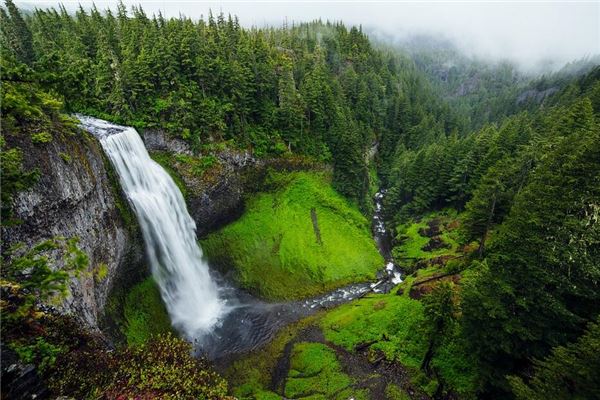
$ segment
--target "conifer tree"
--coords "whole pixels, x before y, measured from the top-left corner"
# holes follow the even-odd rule
[[[557,400],[586,399],[600,398],[600,321],[596,321],[590,324],[584,334],[574,342],[554,348],[547,358],[535,362],[533,372],[526,383],[521,377],[508,377],[512,390],[518,400],[542,400],[553,399]]]
[[[587,120],[574,122],[568,136],[556,138],[551,150],[532,173],[527,184],[516,196],[508,216],[488,249],[486,263],[489,267],[465,293],[463,301],[463,320],[467,339],[480,362],[481,378],[489,390],[506,388],[505,373],[519,371],[532,358],[545,356],[550,348],[564,343],[581,333],[585,324],[597,314],[597,305],[600,300],[598,283],[600,275],[600,227],[597,202],[600,196],[600,132],[592,114],[590,100],[584,99],[572,106],[571,110],[588,110],[580,114]]]
[[[7,45],[11,48],[18,61],[31,66],[35,59],[35,54],[33,44],[32,34],[18,9],[12,0],[5,0],[5,4],[8,12],[8,19],[3,10],[2,17],[3,26],[2,31],[7,41]]]

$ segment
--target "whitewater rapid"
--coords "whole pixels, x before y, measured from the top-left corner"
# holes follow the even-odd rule
[[[134,128],[116,125],[94,118],[78,115],[82,127],[97,137],[117,172],[123,189],[136,215],[142,231],[152,272],[170,316],[173,326],[189,340],[194,340],[212,331],[228,311],[227,302],[219,296],[219,288],[210,275],[208,266],[196,241],[196,225],[187,210],[183,196],[173,180],[161,166],[151,159],[138,133]]]

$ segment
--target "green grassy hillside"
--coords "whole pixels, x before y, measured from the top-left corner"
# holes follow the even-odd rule
[[[294,299],[317,294],[347,283],[373,278],[377,269],[383,266],[383,261],[372,239],[368,221],[357,209],[332,189],[328,175],[319,173],[296,172],[291,174],[272,174],[267,181],[268,192],[256,195],[247,202],[247,209],[240,219],[206,238],[201,244],[204,251],[212,261],[224,267],[235,269],[235,278],[240,285],[263,297],[271,299]]]

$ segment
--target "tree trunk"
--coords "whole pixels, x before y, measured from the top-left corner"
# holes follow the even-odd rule
[[[320,245],[322,245],[322,243],[320,231],[317,218],[316,210],[313,206],[310,211],[311,215],[311,218],[315,235],[316,237],[316,242]]]
[[[480,245],[478,250],[478,254],[480,258],[482,258],[484,253],[485,247],[485,242],[488,231],[490,226],[491,226],[492,220],[494,214],[496,202],[496,194],[495,192],[492,198],[492,203],[490,211],[486,225],[481,237],[480,241]]]
[[[431,375],[430,364],[434,354],[435,342],[435,340],[431,340],[427,351],[421,365],[421,369],[425,372],[428,377]]]

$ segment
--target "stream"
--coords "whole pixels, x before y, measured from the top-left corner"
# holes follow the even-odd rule
[[[244,291],[236,288],[222,277],[217,277],[220,287],[227,287],[228,293],[226,297],[229,301],[232,309],[212,332],[196,341],[197,350],[220,365],[227,365],[239,354],[254,350],[271,340],[283,327],[323,309],[328,309],[363,296],[369,292],[386,293],[402,281],[401,272],[391,256],[391,238],[383,222],[382,212],[385,190],[381,190],[373,198],[375,209],[372,222],[373,237],[385,261],[385,265],[377,274],[377,281],[354,284],[342,287],[323,295],[299,301],[276,303],[271,303],[260,300]]]
[[[401,281],[401,273],[391,255],[391,239],[383,221],[382,210],[385,193],[383,189],[374,196],[374,213],[372,223],[373,236],[379,250],[385,261],[385,265],[377,274],[377,281],[355,284],[342,287],[323,295],[299,301],[272,303],[261,300],[238,288],[228,279],[209,267],[196,240],[195,232],[196,226],[188,212],[182,195],[170,176],[162,167],[151,159],[138,133],[134,128],[116,125],[99,119],[78,115],[82,127],[97,137],[116,170],[123,189],[141,227],[149,263],[174,327],[193,344],[196,352],[213,360],[219,365],[225,365],[239,354],[254,350],[272,339],[281,328],[321,309],[327,309],[360,297],[369,292],[386,293]]]

